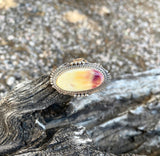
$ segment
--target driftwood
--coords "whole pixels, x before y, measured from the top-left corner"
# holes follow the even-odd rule
[[[21,83],[0,102],[0,155],[16,155],[20,156],[49,155],[117,155],[131,153],[143,155],[160,155],[160,73],[160,69],[156,69],[145,72],[122,76],[112,81],[103,91],[84,98],[74,99],[70,96],[65,96],[58,93],[49,83],[49,76],[45,75],[35,80]],[[44,130],[36,123],[36,119],[49,127],[49,129]]]

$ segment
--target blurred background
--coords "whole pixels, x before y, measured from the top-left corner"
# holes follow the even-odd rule
[[[160,0],[98,0],[66,0],[68,1],[58,0],[0,0],[0,100],[17,84],[22,81],[36,78],[44,74],[49,74],[53,68],[57,67],[65,62],[71,61],[76,58],[82,57],[91,62],[98,62],[111,72],[112,79],[124,74],[144,71],[160,67]]]

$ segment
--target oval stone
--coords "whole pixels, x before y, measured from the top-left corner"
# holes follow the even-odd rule
[[[103,83],[104,79],[104,75],[99,71],[95,69],[85,68],[79,68],[77,69],[71,69],[66,71],[59,75],[56,81],[57,86],[64,90],[69,91],[75,92],[78,91],[84,91],[93,89],[99,86]]]

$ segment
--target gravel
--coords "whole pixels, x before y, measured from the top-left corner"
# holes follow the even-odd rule
[[[17,84],[24,80],[33,79],[45,74],[49,74],[52,68],[56,67],[75,58],[82,57],[92,62],[100,62],[106,69],[110,70],[112,77],[115,78],[122,74],[139,72],[160,67],[160,0],[126,0],[122,1],[110,0],[111,1],[103,0],[97,1],[93,0],[85,1],[86,0],[76,1],[70,0],[66,1],[56,0],[41,0],[37,1],[31,0],[9,0],[3,0],[3,2],[0,0],[0,99]]]

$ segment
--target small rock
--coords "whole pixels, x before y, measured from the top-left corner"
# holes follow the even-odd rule
[[[0,0],[0,9],[8,9],[14,7],[18,6],[17,5],[17,3],[13,0]]]
[[[111,13],[109,9],[107,7],[103,6],[100,8],[99,14],[102,16],[109,15]]]
[[[76,10],[72,11],[69,11],[64,14],[64,18],[68,21],[72,23],[82,22],[83,21],[87,19],[86,15],[82,14]]]
[[[31,41],[29,43],[30,46],[34,47],[35,45],[35,43]]]
[[[8,78],[7,81],[7,85],[12,86],[15,81],[15,78],[12,76]]]
[[[14,36],[13,35],[9,35],[8,38],[8,40],[13,40],[14,38]]]

